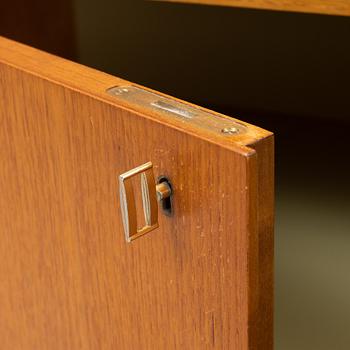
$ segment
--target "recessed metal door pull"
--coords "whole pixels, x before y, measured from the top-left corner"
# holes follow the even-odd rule
[[[153,173],[153,164],[148,162],[124,173],[119,176],[120,203],[126,242],[129,242],[157,228],[158,226],[158,209],[157,200],[164,206],[163,202],[169,199],[172,193],[170,184],[162,178],[160,183],[156,184]],[[131,178],[139,174],[141,177],[141,188],[143,207],[145,222],[145,226],[139,229],[138,230],[136,207],[134,193],[131,181]]]

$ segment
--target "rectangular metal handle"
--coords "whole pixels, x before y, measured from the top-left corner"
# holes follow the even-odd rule
[[[157,203],[156,186],[153,173],[153,166],[151,162],[149,162],[124,173],[119,176],[120,204],[121,205],[122,217],[126,241],[129,242],[149,232],[158,227],[158,212]],[[145,222],[145,226],[139,229],[137,227],[137,217],[134,193],[131,181],[131,178],[141,173],[141,184],[143,207]]]

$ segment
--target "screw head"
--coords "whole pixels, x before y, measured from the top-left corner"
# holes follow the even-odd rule
[[[232,135],[238,133],[239,130],[235,127],[227,127],[225,128],[224,128],[220,131],[223,133],[228,135]]]

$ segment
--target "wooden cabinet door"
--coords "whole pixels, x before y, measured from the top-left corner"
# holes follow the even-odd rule
[[[273,135],[267,131],[176,100],[171,101],[197,110],[200,119],[203,113],[212,113],[211,118],[197,124],[189,118],[181,118],[170,110],[161,111],[107,92],[113,86],[137,86],[120,79],[42,52],[1,37],[0,42],[0,257],[0,336],[2,349],[238,349],[272,349],[273,214]],[[130,243],[125,242],[118,191],[118,175],[150,160],[153,164],[154,176],[166,175],[173,185],[173,215],[168,217],[159,209],[159,227]],[[231,123],[239,132],[220,129],[221,123]]]

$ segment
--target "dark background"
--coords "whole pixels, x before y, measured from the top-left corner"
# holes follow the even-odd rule
[[[276,257],[275,348],[283,350],[338,349],[350,350],[350,169],[349,162],[350,92],[350,17],[289,13],[270,11],[143,1],[120,1],[64,0],[53,4],[38,0],[28,3],[23,0],[15,0],[0,5],[0,34],[127,79],[241,119],[273,131],[276,136]]]

